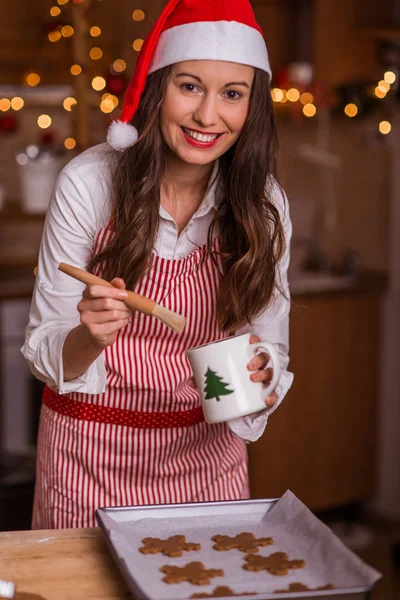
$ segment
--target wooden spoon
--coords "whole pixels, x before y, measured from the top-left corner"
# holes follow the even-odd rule
[[[138,311],[148,315],[152,315],[161,321],[176,333],[181,333],[185,327],[186,321],[184,317],[165,308],[157,304],[155,301],[131,291],[126,290],[129,298],[121,301],[132,311]],[[101,285],[109,287],[113,287],[111,283],[86,271],[65,263],[60,263],[58,269],[64,273],[87,285]]]

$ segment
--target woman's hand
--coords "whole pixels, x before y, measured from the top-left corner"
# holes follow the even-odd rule
[[[264,387],[268,386],[272,378],[273,372],[272,368],[265,369],[265,367],[269,361],[269,355],[265,353],[261,353],[252,358],[252,360],[248,363],[247,367],[252,373],[249,378],[253,381],[263,381]],[[272,407],[278,402],[278,395],[273,391],[270,396],[265,401],[266,407]],[[250,344],[254,344],[261,341],[259,337],[253,334],[250,338]]]
[[[131,312],[121,300],[127,297],[124,280],[116,277],[112,282],[114,287],[110,287],[99,285],[88,285],[82,294],[82,298],[77,307],[80,314],[80,318],[81,322],[86,328],[94,345],[99,346],[104,348],[113,344],[119,331],[128,324],[131,316]]]

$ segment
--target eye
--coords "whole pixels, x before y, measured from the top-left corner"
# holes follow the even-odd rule
[[[241,93],[234,90],[227,90],[229,91],[225,92],[225,96],[226,96],[228,100],[238,100],[244,96]]]
[[[181,89],[182,89],[189,92],[193,92],[198,91],[198,89],[196,85],[191,83],[186,83],[181,85]]]

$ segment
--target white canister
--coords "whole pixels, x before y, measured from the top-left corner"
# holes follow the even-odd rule
[[[33,159],[29,158],[26,154],[21,154],[17,156],[17,161],[20,167],[20,174],[22,193],[22,202],[23,210],[28,213],[34,213],[45,214],[58,176],[62,167],[62,163],[59,157],[49,152],[43,152]]]

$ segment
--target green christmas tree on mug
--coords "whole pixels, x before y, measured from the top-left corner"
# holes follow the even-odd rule
[[[220,396],[232,394],[234,392],[226,388],[229,384],[222,381],[222,377],[219,377],[215,372],[208,368],[205,374],[206,381],[204,390],[205,394],[205,399],[210,399],[214,398],[218,401],[220,400]]]

